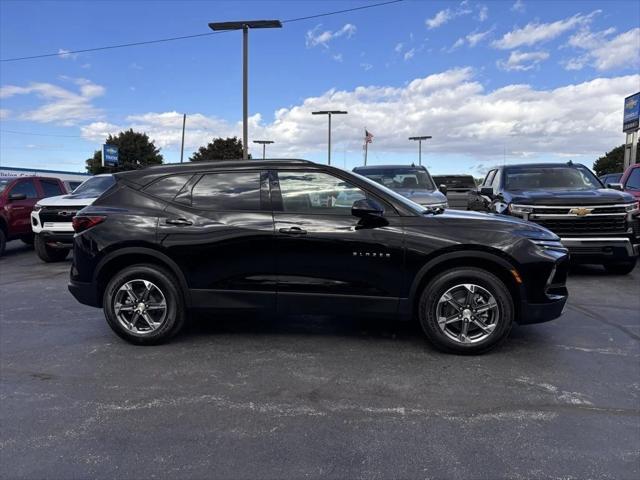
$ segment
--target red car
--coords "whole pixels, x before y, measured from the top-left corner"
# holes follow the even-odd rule
[[[634,196],[636,200],[640,200],[640,163],[629,166],[624,173],[620,181],[623,187],[624,191]]]
[[[30,214],[38,200],[48,197],[65,194],[66,190],[63,183],[58,178],[40,177],[0,177],[0,257],[4,252],[6,242],[15,239],[20,239],[30,245],[33,241],[33,235],[31,225]]]

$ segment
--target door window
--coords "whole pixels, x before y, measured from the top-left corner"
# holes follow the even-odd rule
[[[626,189],[633,190],[640,190],[640,168],[634,168],[631,172],[625,186]]]
[[[35,186],[34,182],[31,180],[25,180],[20,182],[12,188],[10,194],[25,194],[27,199],[38,198],[38,195]]]
[[[486,187],[491,186],[491,184],[494,178],[497,171],[498,170],[491,170],[487,175],[482,185],[482,186]]]
[[[355,201],[366,198],[364,191],[344,180],[322,172],[286,172],[280,171],[278,174],[284,212],[342,215],[351,215],[351,207]]]
[[[55,196],[62,195],[63,193],[59,183],[53,180],[47,180],[41,179],[40,182],[43,192],[45,198]]]
[[[260,172],[230,172],[228,173],[218,173],[206,174],[197,182],[192,191],[192,207],[210,210],[260,210]]]
[[[173,175],[162,178],[155,182],[145,189],[145,192],[153,196],[155,196],[165,200],[171,201],[178,193],[189,179],[191,178],[192,174],[184,174],[180,175]]]

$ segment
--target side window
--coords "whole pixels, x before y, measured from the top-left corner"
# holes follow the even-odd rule
[[[500,170],[496,170],[496,172],[491,182],[491,186],[494,190],[494,192],[498,190],[499,188],[500,181],[501,177],[501,173]]]
[[[25,194],[27,198],[31,199],[32,198],[38,198],[37,190],[36,189],[33,180],[25,180],[18,183],[14,186],[10,192],[10,194]]]
[[[351,215],[351,208],[354,201],[366,198],[365,192],[359,188],[341,179],[322,172],[289,172],[279,171],[278,176],[284,211],[289,212],[311,213],[341,215]]]
[[[260,199],[260,172],[234,172],[232,173],[217,173],[205,174],[192,189],[192,207],[210,210],[260,210],[261,206]]]
[[[491,186],[493,180],[497,171],[498,170],[491,170],[487,175],[482,185],[482,186],[486,187]]]
[[[45,198],[55,196],[62,195],[63,193],[59,183],[53,180],[40,179],[40,184],[42,188]]]
[[[153,196],[169,201],[173,200],[178,193],[189,179],[191,178],[192,174],[182,174],[180,175],[173,175],[161,178],[153,183],[144,190],[147,193]]]
[[[640,168],[634,168],[631,172],[626,182],[625,188],[627,189],[634,190],[640,190]]]

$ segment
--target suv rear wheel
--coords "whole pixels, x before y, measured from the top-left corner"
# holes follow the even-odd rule
[[[107,322],[114,332],[122,338],[134,344],[147,345],[162,343],[178,333],[184,324],[185,314],[181,288],[173,275],[162,267],[150,264],[140,264],[126,268],[115,274],[108,283],[103,296],[103,308]]]
[[[40,235],[35,235],[34,244],[35,249],[37,254],[39,258],[45,262],[49,263],[53,262],[57,262],[65,260],[70,250],[71,249],[65,248],[58,248],[49,246],[45,241]]]
[[[455,268],[441,274],[427,285],[421,295],[419,307],[419,319],[426,336],[438,349],[449,352],[464,354],[476,354],[485,352],[493,348],[506,338],[512,326],[514,314],[513,300],[507,288],[500,279],[487,271],[475,268]]]
[[[635,257],[633,259],[622,262],[610,263],[603,265],[605,269],[608,273],[613,274],[623,275],[631,273],[634,269],[637,261]]]

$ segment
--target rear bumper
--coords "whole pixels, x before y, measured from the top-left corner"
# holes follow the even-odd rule
[[[568,248],[571,255],[571,259],[580,263],[622,261],[638,256],[639,252],[639,245],[633,243],[629,237],[619,236],[621,237],[561,237],[562,244]]]
[[[559,295],[552,297],[550,302],[542,304],[525,303],[516,322],[521,325],[541,323],[553,320],[561,316],[562,314],[568,297],[565,295]]]
[[[68,289],[77,301],[83,304],[99,308],[101,307],[100,303],[97,298],[96,291],[94,287],[91,283],[79,282],[71,280],[68,285]]]

